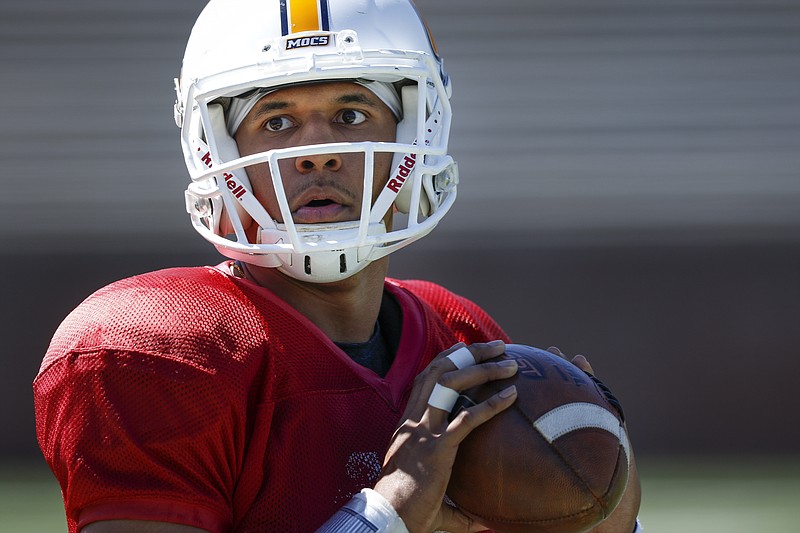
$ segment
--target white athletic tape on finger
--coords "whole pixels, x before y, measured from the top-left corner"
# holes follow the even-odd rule
[[[455,404],[459,394],[457,391],[441,385],[437,383],[434,388],[429,398],[428,405],[445,411],[450,412]]]
[[[450,361],[454,363],[458,370],[475,365],[476,362],[474,357],[467,347],[462,347],[447,356]]]

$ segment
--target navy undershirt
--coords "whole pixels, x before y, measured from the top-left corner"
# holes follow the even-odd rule
[[[384,292],[378,319],[371,337],[368,341],[360,343],[337,343],[335,344],[357,363],[373,371],[381,377],[385,377],[391,367],[399,342],[402,323],[402,312],[399,305],[393,297],[386,292]]]

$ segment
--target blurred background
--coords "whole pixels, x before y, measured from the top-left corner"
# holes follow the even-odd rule
[[[391,257],[394,277],[432,279],[475,300],[496,317],[515,341],[587,355],[597,372],[624,402],[646,492],[642,515],[649,531],[795,531],[800,517],[800,420],[796,377],[800,372],[800,0],[418,0],[454,83],[452,149],[463,175],[457,205],[432,235]],[[37,451],[30,386],[51,336],[63,317],[90,293],[111,281],[145,271],[179,265],[217,264],[222,258],[191,229],[182,198],[188,180],[172,115],[173,88],[188,33],[204,2],[197,0],[110,2],[106,0],[4,0],[0,8],[0,184],[0,418],[0,523],[15,531],[64,531],[58,488]]]

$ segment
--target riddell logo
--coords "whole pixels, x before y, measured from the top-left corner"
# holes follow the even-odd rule
[[[245,188],[236,181],[235,176],[229,173],[225,172],[223,176],[227,187],[236,198],[239,199],[247,192]]]
[[[416,163],[416,154],[405,155],[403,162],[400,165],[396,175],[388,181],[386,187],[397,194],[412,171]]]
[[[288,38],[286,41],[286,50],[290,50],[300,48],[316,46],[327,46],[330,41],[330,36],[326,35],[319,35],[315,36],[296,38]]]
[[[247,191],[242,185],[237,182],[235,176],[227,172],[223,172],[223,178],[227,187],[237,199],[241,199]],[[210,153],[208,151],[200,157],[201,161],[210,169],[213,165]],[[201,153],[201,147],[196,150]]]

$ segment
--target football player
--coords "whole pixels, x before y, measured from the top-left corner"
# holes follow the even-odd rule
[[[212,0],[200,15],[190,35],[176,89],[175,117],[191,181],[184,197],[193,227],[229,259],[216,266],[168,269],[121,280],[96,292],[71,313],[56,332],[35,382],[38,439],[46,457],[61,484],[70,532],[385,531],[476,531],[482,527],[443,501],[458,444],[472,429],[512,404],[517,392],[511,387],[449,421],[449,411],[457,391],[516,373],[516,363],[485,362],[503,353],[506,333],[477,305],[432,283],[388,279],[388,254],[428,234],[454,204],[459,170],[448,152],[451,82],[424,23],[410,0]],[[606,524],[610,532],[633,531],[638,501],[638,490],[633,489]]]

